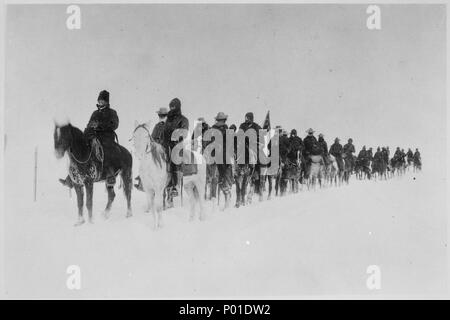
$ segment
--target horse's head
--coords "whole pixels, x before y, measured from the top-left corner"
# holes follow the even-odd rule
[[[133,134],[131,140],[132,140],[135,152],[139,159],[140,158],[141,158],[146,151],[149,143],[151,139],[150,122],[148,122],[140,124],[136,121],[135,122],[135,129],[133,130]]]
[[[62,125],[55,122],[54,135],[54,142],[55,156],[59,159],[63,157],[65,153],[69,148],[71,143],[72,135],[72,131],[71,129],[72,127],[70,123]]]

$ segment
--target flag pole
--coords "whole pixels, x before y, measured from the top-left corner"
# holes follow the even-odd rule
[[[39,147],[35,146],[34,157],[34,185],[33,183],[34,189],[34,202],[36,202],[37,198],[37,162],[38,152],[38,148]]]

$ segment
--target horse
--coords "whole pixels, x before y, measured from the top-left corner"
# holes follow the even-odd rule
[[[69,176],[73,184],[77,196],[78,214],[78,220],[75,226],[79,226],[85,222],[83,215],[84,195],[84,191],[83,186],[86,190],[86,205],[88,212],[89,222],[93,223],[92,211],[93,189],[93,183],[105,181],[108,174],[120,175],[127,204],[127,210],[126,217],[132,217],[131,203],[132,181],[132,158],[131,154],[125,147],[118,145],[115,151],[111,146],[102,146],[97,139],[89,141],[82,131],[69,123],[62,125],[55,122],[54,135],[54,145],[55,155],[59,160],[67,153],[70,161],[69,170]],[[108,201],[104,213],[105,218],[109,217],[112,204],[115,197],[114,185],[107,185]]]
[[[139,174],[141,178],[143,188],[147,195],[148,205],[147,210],[153,213],[155,230],[163,226],[162,217],[163,202],[165,191],[168,186],[171,179],[170,173],[168,169],[170,159],[167,156],[164,147],[152,139],[150,132],[150,122],[139,124],[136,120],[132,138],[136,156],[140,159]],[[183,187],[189,197],[190,207],[190,220],[195,219],[195,208],[198,203],[199,206],[199,219],[204,220],[204,213],[203,198],[200,191],[203,190],[206,183],[206,161],[200,153],[195,151],[191,151],[194,158],[194,162],[197,166],[197,172],[187,176],[183,176]],[[190,154],[183,149],[183,162],[187,163],[187,158]]]
[[[343,153],[342,156],[343,162],[344,160],[344,165],[343,172],[341,176],[342,181],[348,184],[349,182],[350,175],[352,171],[352,160],[348,157],[346,153]]]
[[[414,172],[419,171],[421,171],[421,159],[417,157],[414,157],[413,164],[413,170]]]
[[[311,164],[309,165],[308,180],[309,178],[308,185],[309,190],[311,188],[315,189],[317,181],[319,183],[319,187],[322,187],[322,179],[324,175],[324,168],[323,157],[320,155],[310,155]]]
[[[278,168],[279,169],[275,171],[274,170],[270,170],[268,165],[262,165],[260,166],[261,172],[260,171],[261,187],[261,192],[266,191],[266,179],[268,183],[268,189],[267,200],[270,200],[272,196],[273,184],[274,180],[275,182],[275,191],[277,196],[278,194],[279,187],[280,171],[282,169]]]
[[[331,186],[334,184],[336,187],[338,182],[338,177],[340,173],[338,167],[336,159],[331,153],[328,157],[328,166],[325,167],[325,175]]]
[[[249,159],[248,163],[240,163],[242,158],[245,157],[245,152],[235,157],[232,165],[233,169],[233,174],[235,179],[236,189],[236,203],[235,207],[245,206],[252,202],[252,197],[254,193],[255,184],[251,182],[253,182],[256,171],[256,163],[257,159],[256,152],[249,148]]]

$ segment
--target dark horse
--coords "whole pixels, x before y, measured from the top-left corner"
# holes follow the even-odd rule
[[[80,225],[84,223],[83,212],[84,192],[83,185],[86,190],[86,205],[88,212],[90,222],[92,222],[92,213],[93,183],[105,181],[108,173],[112,173],[116,176],[120,173],[124,191],[127,202],[127,217],[132,216],[131,205],[132,175],[132,157],[129,151],[125,148],[121,146],[115,147],[101,146],[96,139],[91,142],[86,138],[82,131],[70,124],[62,125],[55,124],[54,135],[54,141],[55,155],[59,160],[67,152],[70,160],[69,175],[77,195],[78,213],[78,221],[75,225]],[[114,186],[107,186],[108,196],[108,201],[104,212],[104,216],[108,218],[112,203],[115,197]]]

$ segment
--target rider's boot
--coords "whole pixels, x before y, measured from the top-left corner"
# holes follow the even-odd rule
[[[73,184],[72,180],[71,180],[69,175],[64,179],[59,179],[59,182],[64,186],[66,186],[70,188],[70,189],[73,188]]]
[[[140,176],[138,176],[134,179],[138,181],[136,182],[138,183],[134,184],[135,188],[141,191],[144,191],[143,188],[142,180],[141,180]]]

